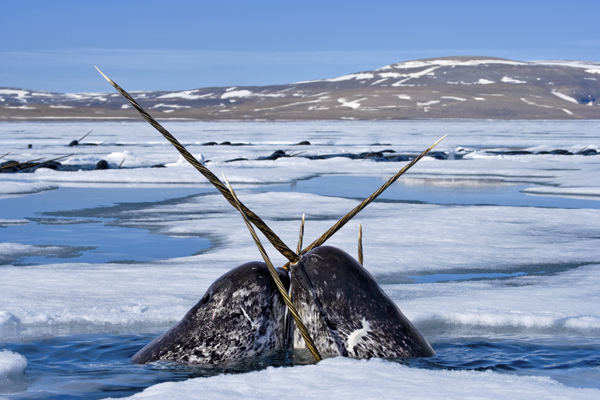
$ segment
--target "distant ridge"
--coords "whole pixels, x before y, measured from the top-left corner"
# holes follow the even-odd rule
[[[525,62],[484,56],[455,56],[405,61],[385,66],[372,71],[363,71],[339,77],[269,86],[223,87],[200,88],[174,92],[160,91],[130,91],[143,107],[159,119],[223,120],[327,120],[346,119],[369,120],[421,119],[600,119],[600,62],[554,60]],[[16,88],[0,88],[0,120],[8,121],[27,120],[122,119],[139,120],[139,116],[117,92],[65,94]]]

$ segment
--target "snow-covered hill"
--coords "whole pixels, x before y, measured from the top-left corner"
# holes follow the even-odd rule
[[[202,88],[173,92],[159,91],[141,92],[125,87],[147,109],[158,118],[215,120],[220,119],[250,120],[255,119],[356,119],[378,120],[415,118],[532,119],[600,119],[600,63],[577,61],[541,61],[525,62],[488,57],[458,56],[408,61],[390,65],[371,71],[364,71],[333,78],[270,86]],[[0,88],[0,120],[71,119],[140,119],[127,101],[107,85],[107,93],[82,93],[66,94],[10,88]]]

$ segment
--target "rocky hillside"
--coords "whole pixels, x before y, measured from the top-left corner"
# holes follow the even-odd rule
[[[173,92],[158,91],[142,92],[125,87],[142,106],[158,119],[236,120],[273,119],[313,120],[320,119],[356,119],[375,120],[441,118],[484,119],[600,119],[600,62],[550,61],[524,62],[498,58],[461,56],[408,61],[390,65],[371,71],[365,71],[334,78],[280,85],[253,87],[212,87]],[[13,88],[0,88],[0,120],[73,119],[139,119],[137,112],[107,84],[107,93],[87,93],[65,94]]]

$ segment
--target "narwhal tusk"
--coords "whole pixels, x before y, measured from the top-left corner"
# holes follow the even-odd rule
[[[363,255],[362,236],[362,226],[363,225],[359,224],[358,243],[358,262],[362,265],[364,266],[363,261]]]
[[[205,177],[209,180],[234,207],[236,207],[235,202],[230,192],[216,176],[193,156],[184,146],[163,127],[156,121],[123,89],[102,72],[97,66],[96,68],[99,72],[120,94],[124,96],[141,115],[149,123],[157,130],[178,150],[181,155]],[[244,205],[240,203],[241,207],[248,218],[265,236],[276,249],[286,258],[291,262],[295,263],[299,261],[299,256],[290,249],[258,216]]]
[[[85,134],[82,138],[81,138],[76,142],[80,142],[84,139],[91,133],[94,131],[92,130],[89,131],[89,132]]]
[[[357,214],[375,199],[409,169],[413,166],[446,137],[448,135],[445,135],[399,171],[370,196],[362,202],[356,207],[344,216],[320,237],[299,253],[301,255],[321,245],[332,236]]]
[[[297,249],[296,253],[299,254],[302,249],[303,237],[304,233],[305,215],[303,212],[300,228]]]
[[[321,356],[316,348],[312,339],[301,319],[286,289],[276,271],[258,237],[242,208],[240,202],[231,186],[224,175],[222,175],[230,192],[235,202],[236,207],[241,214],[259,251],[268,267],[270,273],[287,307],[293,317],[300,332],[306,343],[307,347],[317,362],[322,360]]]

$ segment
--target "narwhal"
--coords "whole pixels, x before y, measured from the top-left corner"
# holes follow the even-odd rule
[[[283,349],[286,342],[284,327],[286,315],[286,307],[265,263],[258,262],[250,262],[237,267],[217,279],[198,303],[186,313],[182,320],[169,330],[154,340],[133,356],[132,363],[146,363],[160,360],[194,364],[205,364],[216,365],[233,364],[258,356],[269,350]],[[279,267],[279,277],[289,287],[288,273]]]
[[[221,365],[239,362],[271,350],[278,350],[286,347],[307,348],[318,362],[322,357],[343,356],[361,358],[379,357],[386,358],[431,356],[435,353],[427,341],[382,290],[368,271],[356,260],[340,249],[323,245],[327,240],[437,145],[443,137],[406,165],[375,192],[342,218],[312,244],[301,250],[302,233],[295,253],[258,216],[240,202],[229,184],[225,185],[207,168],[193,157],[168,131],[157,122],[123,89],[99,70],[111,85],[128,100],[137,111],[174,146],[186,160],[208,179],[241,214],[265,262],[253,262],[242,265],[221,276],[179,323],[139,351],[131,360],[136,363],[146,363],[161,360],[195,364]],[[269,241],[290,262],[282,268],[274,268],[252,225],[259,229]]]

